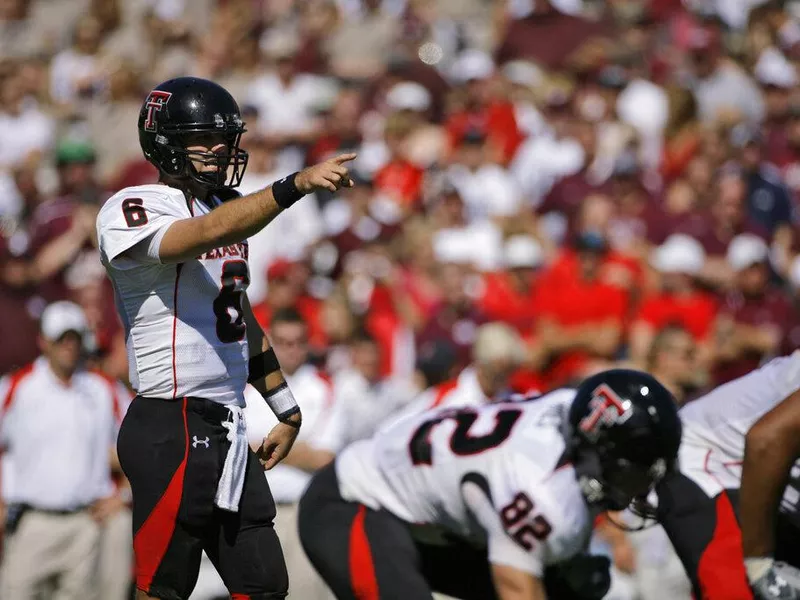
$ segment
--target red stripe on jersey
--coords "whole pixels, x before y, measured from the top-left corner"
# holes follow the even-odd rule
[[[7,412],[12,405],[16,391],[19,385],[33,370],[35,364],[31,363],[10,374],[10,385],[2,403],[2,413]]]
[[[697,575],[703,600],[753,600],[753,595],[748,584],[743,555],[741,532],[733,507],[726,492],[722,492],[716,499],[716,522],[713,538],[704,550],[699,562]]]
[[[366,506],[360,505],[350,529],[349,562],[351,585],[356,600],[379,600],[379,589],[368,538],[366,533],[365,526]]]
[[[458,380],[451,380],[435,386],[436,392],[434,400],[429,409],[437,408],[442,403],[449,392],[456,388],[458,384]]]
[[[173,301],[173,319],[172,342],[172,360],[173,382],[173,399],[177,398],[177,381],[176,358],[176,339],[178,319],[178,292],[180,276],[183,264],[182,263],[177,265]]]
[[[231,600],[251,600],[251,596],[247,594],[242,594],[232,593],[231,596]]]
[[[187,418],[187,401],[184,397],[182,409],[185,438],[185,447],[183,459],[173,475],[166,489],[148,517],[136,533],[134,539],[134,548],[136,560],[136,584],[139,589],[147,592],[167,550],[173,534],[178,513],[182,498],[186,465],[188,460],[189,438]]]

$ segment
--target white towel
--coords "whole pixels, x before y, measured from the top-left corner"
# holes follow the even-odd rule
[[[247,465],[248,451],[244,413],[240,407],[232,405],[227,407],[230,412],[230,420],[223,421],[222,425],[228,430],[227,438],[231,445],[226,456],[215,499],[215,503],[220,509],[237,513],[243,488]]]

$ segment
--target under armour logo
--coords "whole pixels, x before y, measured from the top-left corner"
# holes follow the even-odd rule
[[[210,444],[210,439],[207,435],[203,440],[197,438],[197,436],[193,436],[192,447],[196,449],[198,445],[202,444],[205,448],[209,448]]]
[[[777,575],[767,588],[770,594],[777,598],[781,598],[783,595],[783,589],[788,585],[787,582]]]

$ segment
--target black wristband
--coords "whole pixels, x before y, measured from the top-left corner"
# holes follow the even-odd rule
[[[285,424],[290,426],[296,429],[300,429],[302,424],[302,420],[298,421],[292,421],[288,418],[300,412],[300,406],[295,406],[278,416],[278,421]]]
[[[272,184],[272,190],[273,196],[276,202],[281,208],[286,209],[302,198],[305,194],[299,191],[295,184],[295,179],[299,172],[296,172],[279,180]]]
[[[280,365],[273,349],[271,346],[268,350],[249,359],[248,368],[248,383],[252,383],[267,376],[269,374],[280,370]]]

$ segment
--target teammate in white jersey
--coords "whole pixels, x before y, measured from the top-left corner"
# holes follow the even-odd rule
[[[666,478],[658,488],[659,519],[667,532],[693,584],[698,600],[800,599],[800,572],[781,560],[800,567],[800,522],[797,503],[800,496],[800,467],[791,468],[794,461],[800,458],[798,407],[800,393],[800,350],[791,355],[777,358],[749,374],[718,387],[703,397],[686,405],[680,412],[684,433],[679,455],[680,470]]]
[[[235,190],[246,168],[247,153],[238,146],[244,129],[237,103],[223,87],[203,79],[185,77],[166,81],[150,92],[141,109],[138,126],[143,155],[160,170],[160,184],[125,188],[108,200],[99,213],[97,225],[101,258],[113,283],[118,311],[125,327],[131,380],[138,394],[122,423],[118,443],[119,460],[132,486],[136,580],[139,598],[187,599],[195,584],[202,549],[209,555],[233,596],[243,598],[283,598],[287,592],[286,569],[272,522],[276,510],[262,468],[271,468],[289,452],[302,418],[267,339],[253,317],[245,292],[249,281],[247,237],[262,229],[279,213],[315,189],[335,190],[351,183],[345,163],[355,155],[343,155],[284,178],[265,189],[241,198]],[[244,387],[248,381],[258,390],[280,421],[265,437],[257,456],[248,447],[242,411]]]
[[[340,600],[424,599],[436,591],[464,599],[539,600],[543,599],[602,598],[609,584],[608,560],[584,556],[595,517],[602,510],[646,506],[646,496],[676,460],[681,430],[676,405],[670,393],[651,376],[636,371],[612,370],[588,378],[578,390],[558,390],[533,400],[458,409],[435,409],[392,424],[371,439],[358,442],[343,451],[333,465],[317,473],[300,504],[300,535],[310,560]]]

